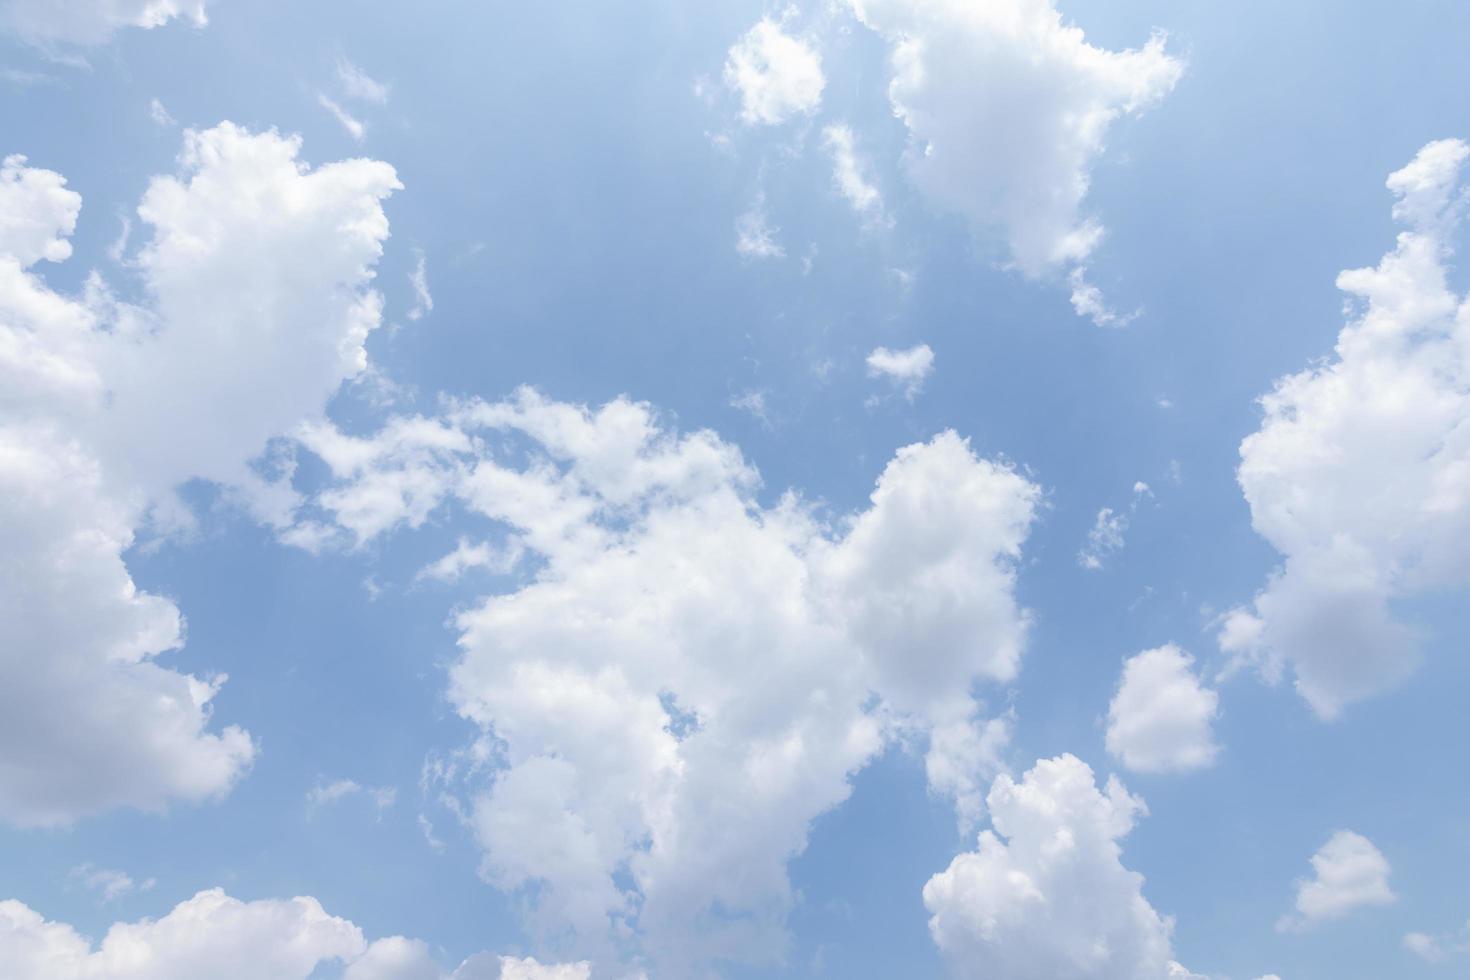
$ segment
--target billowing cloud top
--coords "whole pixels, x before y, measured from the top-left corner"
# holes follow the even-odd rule
[[[1289,664],[1298,690],[1319,716],[1335,717],[1346,704],[1381,691],[1411,672],[1419,656],[1416,632],[1393,617],[1393,600],[1470,580],[1470,502],[1465,475],[1470,471],[1470,305],[1447,284],[1447,261],[1466,206],[1462,177],[1470,147],[1457,139],[1427,144],[1409,165],[1389,176],[1388,186],[1397,199],[1392,214],[1406,229],[1376,267],[1342,272],[1337,284],[1357,302],[1357,316],[1341,331],[1331,360],[1280,380],[1264,399],[1262,428],[1242,442],[1239,476],[1256,528],[1284,557],[1284,563],[1248,609],[1236,609],[1225,621],[1219,642],[1226,651],[1274,676]]]
[[[120,805],[156,810],[172,799],[199,800],[227,791],[256,753],[249,735],[235,726],[211,733],[209,704],[225,677],[200,678],[157,665],[155,656],[183,645],[183,621],[172,601],[137,590],[121,558],[143,525],[163,532],[189,518],[173,490],[191,477],[233,485],[266,518],[290,489],[269,486],[248,464],[273,438],[321,411],[335,388],[366,365],[362,342],[379,321],[379,298],[366,287],[388,231],[380,200],[398,186],[392,167],[362,159],[310,171],[296,159],[300,142],[271,133],[253,134],[228,123],[186,136],[178,175],[154,179],[137,212],[154,233],[136,260],[146,292],[145,305],[124,304],[94,275],[80,297],[54,292],[33,268],[39,260],[63,261],[81,202],[58,175],[9,158],[0,174],[0,196],[17,221],[5,222],[0,249],[0,530],[7,543],[0,570],[0,817],[19,824],[54,824]]]

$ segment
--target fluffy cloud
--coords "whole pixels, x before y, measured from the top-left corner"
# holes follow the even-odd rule
[[[1240,663],[1254,663],[1271,679],[1289,664],[1298,690],[1318,715],[1331,719],[1347,704],[1389,687],[1412,670],[1418,657],[1418,636],[1392,614],[1394,600],[1424,591],[1463,586],[1470,574],[1470,306],[1446,284],[1446,264],[1466,200],[1460,182],[1470,147],[1456,139],[1426,145],[1409,165],[1389,177],[1395,217],[1406,228],[1376,267],[1342,272],[1337,285],[1358,301],[1357,316],[1340,333],[1333,359],[1280,380],[1262,402],[1265,417],[1260,429],[1242,442],[1239,480],[1251,509],[1253,525],[1285,558],[1250,608],[1236,609],[1225,621],[1220,645]]]
[[[748,124],[778,125],[797,115],[810,114],[819,107],[825,82],[819,55],[806,43],[783,32],[781,25],[767,18],[760,21],[730,49],[724,69],[725,84],[740,94],[743,121]]]
[[[34,42],[59,42],[84,45],[100,44],[108,40],[117,30],[127,27],[155,28],[175,19],[185,19],[197,26],[205,25],[207,0],[5,0],[0,5],[0,22],[10,31]]]
[[[477,755],[490,769],[489,786],[469,791],[468,820],[484,852],[483,875],[505,889],[527,888],[538,927],[603,956],[628,943],[670,975],[688,975],[699,961],[779,956],[792,895],[784,867],[804,847],[811,820],[847,797],[850,777],[895,737],[927,738],[926,767],[936,792],[953,797],[962,818],[978,815],[978,781],[994,774],[1007,729],[983,715],[972,685],[1015,677],[1028,622],[1014,599],[1015,569],[1040,491],[1009,466],[981,459],[953,432],[900,450],[878,479],[869,508],[832,526],[793,494],[768,507],[756,501],[757,476],[735,448],[708,431],[679,435],[661,426],[649,407],[619,399],[593,412],[523,391],[506,403],[460,403],[443,420],[399,420],[368,439],[318,433],[314,440],[341,481],[317,500],[333,522],[354,529],[354,539],[420,520],[449,496],[509,529],[536,560],[528,583],[458,613],[461,656],[450,670],[450,699],[487,736]]]
[[[1100,792],[1090,767],[1070,755],[1037,762],[1018,784],[1006,774],[997,777],[987,799],[993,829],[980,833],[977,850],[962,854],[926,884],[922,897],[931,915],[930,932],[956,976],[1006,980],[1054,980],[1059,977],[1106,980],[1156,980],[1193,975],[1171,960],[1172,921],[1156,912],[1142,895],[1143,877],[1123,867],[1119,843],[1146,807],[1113,777]]]
[[[1130,769],[1141,772],[1177,772],[1204,768],[1212,765],[1219,751],[1211,726],[1218,713],[1218,693],[1204,686],[1192,668],[1193,658],[1175,646],[1169,645],[1137,654],[1126,661],[1119,687],[1109,706],[1106,749]]]
[[[1080,28],[1065,24],[1053,0],[1004,0],[965,4],[954,0],[850,0],[859,20],[891,42],[893,77],[888,91],[893,107],[910,131],[909,171],[921,190],[937,204],[965,216],[979,231],[1000,233],[1013,262],[1027,277],[1083,264],[1102,235],[1102,226],[1081,214],[1092,167],[1102,150],[1108,129],[1119,116],[1141,112],[1168,93],[1182,73],[1182,63],[1165,53],[1163,36],[1154,36],[1142,48],[1116,52],[1088,45]],[[1091,307],[1101,308],[1101,298],[1090,294]]]
[[[451,972],[437,966],[424,943],[395,936],[368,944],[358,926],[328,914],[313,897],[242,902],[217,889],[198,893],[159,919],[114,924],[97,947],[68,925],[49,921],[18,901],[0,901],[0,962],[5,963],[7,980],[220,980],[308,980],[320,965],[347,962],[344,980],[589,980],[588,964],[543,965],[534,960],[478,954]]]
[[[263,518],[289,509],[290,489],[267,481],[250,464],[276,435],[319,412],[338,385],[366,365],[362,342],[378,321],[379,298],[366,287],[388,227],[379,200],[397,186],[391,167],[362,159],[309,171],[297,161],[297,141],[227,125],[187,134],[178,177],[156,177],[137,211],[153,235],[136,259],[145,298],[139,306],[118,302],[95,274],[78,297],[54,292],[33,267],[39,260],[63,261],[81,199],[55,174],[7,159],[0,181],[8,220],[0,236],[0,538],[8,543],[0,562],[0,818],[24,825],[61,823],[113,806],[158,809],[171,799],[200,800],[226,792],[255,755],[249,735],[234,726],[210,732],[210,702],[225,677],[196,677],[156,664],[154,657],[183,645],[183,621],[172,601],[137,590],[122,559],[142,526],[164,531],[190,519],[173,490],[193,477],[230,485]]]
[[[934,353],[927,344],[920,344],[904,350],[894,350],[881,346],[873,350],[865,360],[870,377],[884,377],[902,387],[906,398],[911,401],[921,392],[924,384],[933,369]]]
[[[1390,866],[1380,851],[1367,838],[1350,831],[1337,831],[1311,859],[1315,877],[1298,881],[1294,913],[1283,916],[1276,926],[1281,931],[1303,930],[1324,921],[1340,918],[1359,908],[1386,905],[1397,900],[1388,883]]]

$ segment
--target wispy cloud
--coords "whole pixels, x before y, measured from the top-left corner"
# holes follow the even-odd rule
[[[382,105],[387,103],[390,92],[389,86],[373,79],[360,68],[345,57],[339,57],[336,63],[336,74],[342,90],[347,97],[361,101]]]
[[[426,255],[422,249],[414,248],[415,265],[408,275],[414,294],[414,303],[407,314],[408,319],[417,321],[434,308],[433,299],[428,287],[426,271]]]
[[[324,93],[318,92],[318,103],[333,115],[354,140],[360,142],[364,139],[366,131],[366,125],[347,112],[344,108]]]
[[[118,870],[95,867],[88,862],[70,869],[69,878],[80,883],[86,888],[97,895],[100,902],[104,904],[114,901],[126,894],[135,891],[147,891],[155,886],[157,879],[149,878],[140,883],[136,882],[130,875]]]
[[[351,779],[340,779],[329,781],[322,779],[308,791],[306,798],[308,813],[313,814],[323,807],[337,803],[347,798],[360,795],[367,797],[374,805],[380,818],[382,812],[395,804],[398,791],[393,787],[377,787],[365,786]]]

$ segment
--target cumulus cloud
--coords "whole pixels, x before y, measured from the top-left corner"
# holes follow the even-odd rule
[[[127,27],[152,28],[161,26],[175,19],[184,19],[201,28],[207,22],[206,9],[208,0],[5,0],[0,5],[0,25],[27,40],[40,43],[53,42],[82,45],[104,44],[117,30]]]
[[[1397,900],[1388,883],[1390,867],[1382,853],[1365,837],[1350,831],[1337,831],[1311,859],[1313,878],[1298,880],[1294,913],[1281,917],[1276,927],[1281,931],[1302,931],[1325,921],[1340,918],[1360,908],[1387,905]]]
[[[804,41],[784,33],[780,24],[765,17],[730,48],[724,70],[725,83],[739,94],[742,103],[741,118],[747,124],[778,125],[797,115],[810,115],[819,107],[825,83],[819,54]]]
[[[321,411],[332,391],[366,365],[362,342],[379,321],[380,299],[366,288],[388,227],[379,201],[398,185],[391,167],[363,159],[309,170],[297,161],[298,141],[224,125],[186,134],[179,175],[154,178],[137,211],[151,235],[133,264],[142,281],[140,305],[124,304],[94,275],[75,297],[51,290],[34,265],[65,260],[81,200],[58,175],[9,157],[0,173],[0,202],[9,219],[0,230],[0,536],[7,544],[0,558],[0,818],[23,825],[58,824],[117,805],[157,810],[173,799],[200,801],[227,791],[255,756],[251,738],[236,726],[211,731],[210,703],[225,677],[197,677],[157,664],[156,656],[183,646],[183,619],[172,601],[138,590],[122,559],[141,527],[166,530],[190,519],[174,488],[195,477],[227,485],[260,517],[289,510],[289,490],[267,480],[251,464],[275,437]]]
[[[1191,771],[1212,765],[1219,751],[1211,727],[1218,714],[1218,693],[1203,685],[1193,669],[1193,659],[1175,645],[1168,645],[1140,653],[1126,660],[1118,688],[1109,706],[1106,749],[1131,770],[1150,773]]]
[[[1170,91],[1182,73],[1182,62],[1166,53],[1163,35],[1155,35],[1141,48],[1115,52],[1088,44],[1080,28],[1065,23],[1053,0],[1001,0],[984,3],[956,3],[951,0],[850,0],[858,19],[892,44],[889,94],[894,110],[909,129],[908,171],[921,191],[939,206],[963,215],[981,234],[997,234],[1005,243],[1011,263],[1029,278],[1074,269],[1073,297],[1080,313],[1108,323],[1116,320],[1081,270],[1103,233],[1102,224],[1082,212],[1094,164],[1103,150],[1108,130],[1120,116],[1141,113]]]
[[[350,921],[329,915],[313,897],[242,902],[215,888],[195,894],[161,918],[114,924],[96,947],[69,925],[50,921],[17,900],[0,901],[0,962],[5,963],[7,980],[241,980],[309,980],[322,965],[347,963],[344,980],[589,980],[588,964],[542,964],[532,959],[478,954],[452,970],[439,967],[422,942],[393,936],[368,944],[361,930]]]
[[[980,833],[977,850],[958,855],[947,869],[931,878],[923,890],[931,934],[955,976],[1012,980],[1052,980],[1059,977],[1104,980],[1155,980],[1194,976],[1171,959],[1172,920],[1157,913],[1142,894],[1143,877],[1122,865],[1120,843],[1146,808],[1113,777],[1100,792],[1089,767],[1071,755],[1040,761],[1018,783],[1007,775],[998,775],[986,799],[993,828]]]
[[[1427,144],[1409,165],[1391,175],[1387,183],[1397,200],[1392,214],[1404,226],[1393,249],[1375,267],[1342,272],[1336,283],[1356,301],[1356,317],[1340,332],[1332,359],[1282,379],[1262,401],[1262,427],[1243,441],[1238,478],[1251,509],[1253,525],[1285,558],[1249,607],[1235,609],[1225,619],[1219,642],[1237,665],[1253,664],[1272,680],[1289,666],[1297,689],[1320,717],[1333,718],[1348,704],[1381,691],[1410,673],[1418,660],[1419,636],[1393,615],[1394,600],[1437,589],[1464,587],[1470,573],[1470,306],[1446,284],[1446,266],[1467,199],[1461,181],[1470,146],[1456,139]]]
[[[872,351],[865,360],[869,377],[885,378],[902,388],[906,399],[911,401],[921,392],[928,377],[933,372],[934,354],[928,344],[920,344],[907,349],[895,350],[880,346]]]
[[[698,963],[723,959],[770,961],[783,949],[785,916],[793,901],[785,864],[804,848],[811,820],[847,798],[850,778],[894,738],[917,740],[935,792],[952,797],[963,819],[981,807],[976,782],[994,775],[1006,728],[985,717],[973,687],[1015,678],[1029,620],[1014,599],[1016,567],[1041,491],[1007,464],[982,459],[952,431],[900,450],[879,477],[867,509],[831,525],[793,493],[766,507],[754,497],[759,478],[736,449],[709,431],[681,435],[664,427],[648,406],[620,399],[595,410],[554,402],[526,389],[504,403],[456,403],[444,419],[399,419],[374,436],[316,438],[338,481],[317,497],[318,520],[350,528],[354,541],[419,521],[449,497],[512,531],[536,559],[533,578],[515,591],[486,598],[456,614],[461,654],[450,670],[450,700],[489,740],[477,757],[487,772],[468,782],[464,812],[484,853],[483,876],[506,890],[525,890],[534,926],[602,956],[630,940],[668,975],[689,975]]]

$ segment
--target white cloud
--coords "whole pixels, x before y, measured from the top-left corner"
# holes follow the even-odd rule
[[[770,226],[766,215],[763,197],[759,197],[749,210],[739,216],[736,223],[736,252],[744,257],[757,259],[780,258],[785,256],[785,250],[775,237],[779,230]]]
[[[366,133],[366,125],[352,115],[334,100],[324,93],[318,92],[318,103],[330,112],[348,134],[357,142],[362,142]]]
[[[1073,267],[1068,275],[1068,282],[1071,289],[1070,300],[1076,313],[1092,320],[1095,325],[1103,327],[1120,327],[1125,326],[1137,318],[1141,311],[1137,310],[1124,314],[1120,314],[1108,306],[1101,289],[1088,280],[1086,267],[1079,265]]]
[[[1138,653],[1125,662],[1120,684],[1109,706],[1106,749],[1129,769],[1140,772],[1183,772],[1212,766],[1219,751],[1211,727],[1218,714],[1218,693],[1202,685],[1193,668],[1193,658],[1175,646],[1170,645]]]
[[[39,43],[52,42],[86,45],[103,44],[119,29],[127,27],[153,28],[161,26],[174,19],[186,19],[201,28],[207,21],[206,12],[207,0],[3,0],[0,4],[0,24],[10,31],[28,40]]]
[[[1470,922],[1466,922],[1464,926],[1456,933],[1433,935],[1422,932],[1411,932],[1404,935],[1402,942],[1404,948],[1427,962],[1434,963],[1440,962],[1450,956],[1470,953]]]
[[[973,783],[994,773],[1006,730],[985,719],[972,685],[1014,679],[1028,624],[1014,597],[1015,568],[1041,492],[1007,465],[980,459],[952,432],[900,450],[878,480],[869,508],[832,528],[794,494],[767,508],[753,498],[758,478],[736,449],[708,431],[679,435],[662,427],[649,407],[619,399],[595,411],[521,392],[509,403],[461,403],[441,422],[402,419],[370,438],[317,438],[339,480],[315,502],[359,539],[424,518],[449,496],[514,532],[537,557],[534,578],[516,591],[487,598],[456,615],[462,657],[450,669],[452,704],[494,740],[485,761],[494,777],[470,780],[464,809],[484,853],[483,875],[503,889],[525,889],[535,927],[575,936],[578,948],[603,955],[627,928],[660,972],[687,976],[697,963],[726,958],[770,961],[784,945],[784,918],[793,901],[785,864],[804,848],[811,820],[847,798],[850,777],[895,737],[927,738],[926,765],[936,792],[953,797],[962,818],[973,818],[980,802]]]
[[[347,97],[361,101],[382,105],[388,101],[390,87],[373,79],[357,66],[344,57],[339,57],[335,65],[338,82]]]
[[[1129,522],[1128,515],[1116,512],[1111,507],[1103,507],[1099,511],[1089,532],[1087,542],[1078,555],[1078,562],[1084,568],[1095,570],[1102,568],[1103,560],[1106,555],[1119,550],[1124,546],[1126,530]]]
[[[958,855],[947,869],[931,878],[923,890],[931,934],[955,976],[1012,980],[1052,980],[1059,977],[1104,980],[1156,980],[1193,975],[1171,960],[1172,920],[1157,913],[1142,895],[1143,877],[1122,865],[1120,843],[1146,808],[1113,777],[1101,793],[1089,767],[1071,755],[1040,761],[1017,783],[1007,775],[998,775],[987,798],[993,829],[980,833],[977,850]]]
[[[323,964],[348,963],[343,980],[589,980],[588,964],[541,964],[534,960],[476,954],[452,971],[437,966],[424,943],[395,936],[367,943],[361,930],[350,921],[329,915],[313,897],[242,902],[216,889],[198,893],[161,918],[115,923],[96,947],[69,925],[48,921],[19,901],[0,901],[0,961],[6,965],[6,980],[262,980],[309,980]]]
[[[148,891],[157,883],[151,877],[138,884],[128,873],[113,869],[99,868],[85,863],[75,867],[69,872],[68,877],[80,883],[98,896],[99,901],[104,904],[111,902],[135,890]]]
[[[171,128],[177,124],[175,119],[169,112],[160,99],[156,98],[150,100],[149,111],[151,120],[160,127]]]
[[[746,412],[762,424],[768,427],[770,426],[770,420],[764,392],[757,390],[748,390],[731,398],[729,402],[730,407]]]
[[[1219,642],[1238,664],[1256,664],[1269,679],[1290,665],[1298,690],[1318,715],[1331,719],[1347,704],[1381,691],[1413,671],[1420,649],[1416,632],[1393,617],[1393,601],[1427,591],[1464,586],[1470,576],[1470,309],[1446,283],[1446,261],[1467,200],[1460,182],[1470,146],[1451,139],[1426,145],[1408,166],[1390,176],[1395,218],[1407,227],[1376,267],[1342,272],[1337,285],[1357,300],[1357,315],[1339,334],[1333,359],[1279,380],[1263,401],[1262,427],[1242,442],[1238,476],[1256,528],[1285,558],[1249,608],[1236,609],[1226,618]]]
[[[1169,92],[1183,71],[1181,62],[1165,53],[1163,36],[1155,35],[1142,48],[1113,52],[1087,43],[1081,30],[1065,23],[1052,0],[996,0],[984,3],[956,3],[951,0],[850,0],[858,19],[892,44],[890,100],[911,134],[907,168],[920,189],[937,204],[965,216],[979,232],[997,232],[1007,245],[1012,264],[1030,277],[1083,264],[1102,235],[1102,225],[1081,213],[1093,169],[1111,125],[1122,115],[1140,113]],[[1080,312],[1097,318],[1106,312],[1100,296],[1079,278],[1073,289]]]
[[[1117,511],[1110,507],[1102,507],[1097,514],[1084,546],[1078,552],[1077,559],[1080,566],[1089,570],[1100,570],[1109,556],[1123,549],[1126,542],[1126,534],[1132,519],[1144,497],[1154,497],[1149,484],[1139,481],[1133,487],[1132,497],[1127,512]]]
[[[274,436],[319,413],[338,384],[364,367],[363,339],[378,322],[379,298],[366,287],[388,227],[379,200],[397,186],[391,167],[363,159],[307,171],[296,159],[297,141],[227,125],[186,135],[179,176],[154,178],[137,212],[152,234],[133,265],[142,280],[142,306],[119,303],[95,274],[78,297],[56,293],[31,267],[40,260],[63,261],[81,200],[58,176],[10,157],[0,175],[0,202],[11,219],[0,232],[0,535],[7,545],[0,557],[0,819],[24,825],[59,824],[117,805],[159,810],[171,800],[201,801],[226,792],[255,756],[250,737],[236,726],[210,732],[210,702],[225,677],[195,677],[157,664],[154,657],[183,645],[182,618],[172,601],[137,590],[121,558],[142,526],[162,531],[190,520],[173,489],[193,477],[225,484],[262,516],[289,506],[289,490],[269,483],[249,464]]]
[[[370,800],[380,815],[382,811],[391,807],[396,802],[397,790],[392,786],[378,787],[364,786],[351,779],[340,779],[331,781],[320,781],[309,790],[306,798],[308,811],[314,811],[322,807],[336,803],[351,796],[363,795]]]
[[[724,78],[727,85],[739,93],[742,104],[742,120],[748,124],[779,125],[798,114],[810,115],[819,107],[825,82],[818,53],[803,41],[785,34],[779,24],[769,19],[762,19],[730,49],[724,69]]]
[[[434,309],[433,299],[428,287],[426,268],[426,256],[422,249],[414,248],[415,265],[409,276],[414,295],[414,302],[407,314],[407,318],[415,322]]]
[[[471,543],[467,538],[459,538],[455,549],[421,569],[416,576],[416,580],[429,580],[445,583],[457,582],[469,569],[484,568],[496,574],[506,574],[513,570],[524,554],[524,549],[518,540],[513,539],[504,547],[496,547],[487,542]]]
[[[1311,859],[1315,877],[1298,881],[1294,913],[1283,916],[1276,926],[1280,931],[1300,931],[1329,920],[1340,918],[1359,908],[1387,905],[1397,900],[1388,883],[1390,867],[1383,855],[1367,838],[1350,831],[1337,831]]]
[[[834,170],[833,175],[834,183],[853,208],[871,224],[881,224],[884,220],[882,195],[864,174],[864,167],[857,155],[854,133],[847,125],[833,124],[823,130],[824,143],[832,157]]]
[[[26,166],[26,157],[13,154],[5,158],[0,168],[0,211],[7,218],[0,228],[0,252],[22,270],[42,260],[59,262],[69,258],[72,250],[68,239],[74,230],[81,203],[80,195],[66,188],[64,178],[53,172]]]
[[[894,350],[881,346],[870,352],[865,361],[869,377],[884,377],[903,388],[906,400],[912,401],[921,391],[928,377],[933,372],[934,354],[928,344],[920,344],[904,350]]]
[[[1409,932],[1403,938],[1402,943],[1405,948],[1427,962],[1437,962],[1444,958],[1444,951],[1436,937],[1420,932]]]

